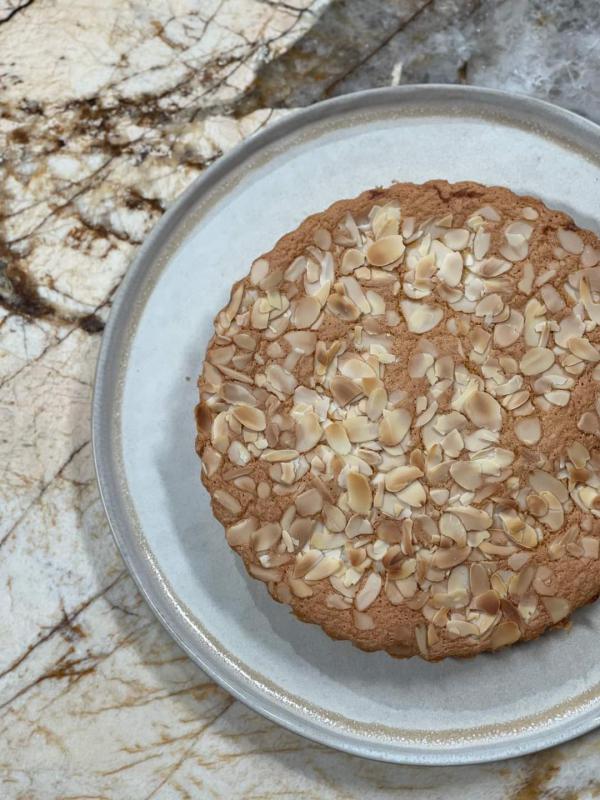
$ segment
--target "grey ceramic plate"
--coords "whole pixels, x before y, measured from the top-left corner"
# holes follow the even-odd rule
[[[127,565],[155,613],[185,651],[222,686],[262,714],[309,738],[366,757],[406,763],[447,764],[483,761],[518,755],[569,739],[598,725],[600,710],[599,605],[575,613],[570,632],[553,632],[533,643],[467,661],[448,660],[440,664],[395,660],[384,654],[364,654],[347,643],[332,642],[317,628],[300,622],[268,596],[263,585],[248,578],[212,516],[206,492],[200,487],[192,411],[196,398],[195,383],[215,312],[225,304],[231,283],[247,272],[250,262],[309,214],[375,185],[440,178],[506,185],[516,192],[538,195],[549,205],[569,211],[580,225],[599,229],[595,219],[600,199],[600,129],[579,117],[539,101],[466,87],[416,86],[354,94],[294,113],[223,157],[189,188],[158,224],[129,271],[116,300],[103,341],[94,400],[93,439],[99,482],[109,520]]]

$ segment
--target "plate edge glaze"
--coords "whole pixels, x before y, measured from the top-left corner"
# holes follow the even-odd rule
[[[521,755],[564,742],[600,725],[600,685],[547,711],[519,720],[519,732],[510,738],[506,734],[515,730],[514,722],[472,729],[478,734],[474,741],[456,729],[433,735],[426,731],[409,731],[356,723],[296,700],[269,683],[263,676],[254,676],[214,642],[175,595],[147,547],[129,495],[121,455],[120,430],[120,406],[130,343],[144,308],[168,256],[162,240],[175,238],[175,247],[186,237],[185,222],[187,211],[250,158],[306,125],[348,113],[386,107],[401,116],[404,107],[440,114],[442,106],[448,116],[461,115],[461,106],[482,107],[477,116],[484,118],[502,117],[515,126],[545,131],[544,121],[568,128],[563,139],[555,130],[553,135],[592,160],[588,147],[600,144],[600,127],[575,114],[540,100],[494,90],[441,85],[418,85],[365,91],[343,96],[296,111],[246,140],[204,172],[188,187],[154,227],[126,274],[117,293],[103,337],[97,364],[92,409],[92,447],[100,494],[115,541],[130,572],[155,615],[183,650],[223,688],[258,712],[300,735],[352,754],[395,763],[441,765],[477,763]],[[551,718],[555,724],[549,732],[540,726]],[[193,630],[200,641],[188,641]]]

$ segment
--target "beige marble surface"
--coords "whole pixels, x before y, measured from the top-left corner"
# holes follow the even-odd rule
[[[286,0],[0,0],[0,797],[9,800],[64,798],[372,798],[578,800],[600,796],[600,733],[548,752],[495,765],[446,769],[407,768],[371,763],[326,749],[277,728],[232,699],[195,667],[168,638],[142,601],[115,548],[98,497],[91,460],[89,421],[94,364],[112,297],[140,242],[172,200],[214,159],[289,107],[355,88],[411,80],[447,80],[510,84],[511,88],[549,96],[598,116],[597,4],[410,0]],[[569,59],[561,58],[556,43],[567,41]],[[513,21],[516,13],[524,15],[521,29]]]

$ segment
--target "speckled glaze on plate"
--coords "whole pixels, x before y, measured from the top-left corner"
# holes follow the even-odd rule
[[[599,604],[577,611],[570,631],[554,631],[534,642],[463,662],[450,659],[440,664],[393,660],[386,653],[365,654],[345,642],[334,642],[315,626],[303,624],[269,597],[263,585],[249,578],[226,542],[199,481],[199,464],[194,449],[195,383],[216,311],[225,304],[232,283],[247,273],[251,261],[310,214],[375,185],[440,178],[506,185],[516,193],[537,195],[550,207],[566,210],[580,226],[599,231],[595,215],[600,199],[600,128],[564,110],[527,98],[465,87],[415,86],[353,94],[296,112],[246,142],[206,171],[164,216],[132,265],[114,304],[99,359],[93,409],[93,443],[100,488],[109,520],[125,561],[154,612],[186,652],[221,685],[260,713],[311,739],[363,756],[399,763],[454,764],[500,759],[538,750],[588,731],[600,722]]]

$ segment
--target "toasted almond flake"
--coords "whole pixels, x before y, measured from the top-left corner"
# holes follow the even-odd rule
[[[497,649],[512,644],[520,639],[521,635],[518,625],[512,621],[507,621],[505,622],[501,622],[494,630],[490,641],[492,649]]]
[[[571,610],[569,602],[566,599],[557,597],[542,597],[542,602],[553,623],[557,623],[565,618],[569,615]]]
[[[300,417],[296,423],[296,450],[301,453],[311,450],[317,445],[321,438],[323,432],[321,426],[319,418],[313,411],[307,411]]]
[[[583,557],[594,559],[598,559],[600,555],[600,540],[593,537],[581,537],[580,541],[583,551]]]
[[[261,453],[260,458],[270,463],[275,463],[294,461],[299,455],[298,451],[294,449],[282,449],[280,450],[265,450]]]
[[[327,309],[336,317],[345,321],[353,321],[357,320],[361,313],[359,308],[350,298],[343,295],[335,294],[330,294],[327,300]]]
[[[361,612],[369,608],[379,595],[382,585],[382,580],[379,574],[371,571],[364,584],[355,597],[354,603],[357,610]]]
[[[594,362],[600,361],[600,353],[586,338],[572,337],[567,342],[568,349],[575,355],[584,360]]]
[[[554,362],[555,358],[554,353],[550,349],[542,347],[532,347],[525,353],[520,362],[520,369],[523,374],[527,376],[536,375],[541,373],[550,368]]]
[[[364,264],[364,256],[358,249],[349,249],[344,252],[341,265],[341,270],[342,274],[349,274]]]
[[[451,506],[446,509],[449,513],[456,514],[468,531],[477,530],[486,530],[492,525],[492,519],[486,511],[470,506]]]
[[[558,237],[561,247],[570,254],[579,255],[584,251],[584,243],[581,237],[576,232],[561,228],[557,232]]]
[[[376,387],[369,395],[366,410],[367,415],[371,421],[377,421],[381,416],[388,402],[388,396],[384,387]]]
[[[320,492],[314,488],[310,488],[297,496],[295,502],[296,508],[299,514],[304,517],[311,516],[320,512],[323,506],[323,498]]]
[[[379,425],[378,436],[381,443],[387,446],[394,446],[399,444],[403,440],[411,425],[412,416],[408,410],[403,408],[385,412]]]
[[[480,260],[484,258],[489,249],[491,242],[491,235],[482,226],[476,232],[473,243],[473,254],[476,260]]]
[[[500,608],[500,599],[498,595],[495,591],[491,589],[473,598],[473,607],[487,614],[495,616],[498,612]]]
[[[438,522],[440,532],[442,535],[451,539],[460,547],[465,547],[467,544],[467,538],[466,529],[458,517],[453,514],[447,513],[443,513]]]
[[[532,493],[527,496],[526,500],[527,508],[532,515],[536,517],[542,517],[546,515],[548,511],[548,504],[541,495]]]
[[[412,507],[419,508],[423,506],[427,498],[425,490],[420,481],[415,481],[404,489],[397,493],[398,499],[402,502]]]
[[[428,370],[434,363],[434,357],[428,353],[416,353],[410,356],[408,364],[408,373],[411,378],[423,378]]]
[[[277,523],[268,523],[250,533],[250,543],[254,550],[259,551],[263,551],[268,550],[274,546],[280,539],[282,534],[281,526]]]
[[[373,618],[369,614],[353,609],[353,621],[356,628],[363,631],[370,630],[374,629],[375,625]]]
[[[541,518],[541,522],[548,526],[551,530],[555,531],[560,529],[564,522],[564,512],[562,504],[559,501],[551,492],[545,491],[540,492],[540,496],[548,507],[547,513]]]
[[[231,494],[225,490],[221,489],[216,489],[213,493],[213,499],[219,503],[231,514],[240,514],[242,507],[238,500]]]
[[[453,229],[448,231],[442,236],[442,240],[445,246],[455,251],[464,249],[468,245],[470,235],[468,230],[464,229]]]
[[[461,461],[457,461],[450,465],[450,473],[453,479],[462,487],[470,491],[474,490],[480,487],[483,482],[481,469],[476,462]]]
[[[418,478],[423,476],[422,470],[414,466],[407,465],[399,467],[393,469],[385,475],[385,485],[387,490],[391,492],[397,492],[403,489]]]
[[[316,581],[325,579],[336,573],[341,568],[341,563],[339,559],[332,556],[325,556],[304,575],[304,580],[309,581]]]
[[[226,529],[226,538],[229,545],[233,547],[240,546],[245,546],[249,544],[251,536],[257,528],[258,524],[256,517],[250,517],[239,521]]]
[[[451,252],[446,254],[438,271],[438,276],[446,286],[455,287],[459,285],[461,281],[463,269],[463,258],[459,252]]]
[[[337,376],[332,379],[330,386],[331,393],[335,401],[340,407],[344,407],[363,394],[362,389],[354,381],[347,377],[343,376]]]
[[[470,589],[473,596],[482,594],[486,592],[490,589],[490,582],[487,570],[480,563],[475,563],[470,565],[469,579],[470,577]]]
[[[377,423],[371,421],[365,416],[349,416],[344,420],[343,424],[349,439],[353,443],[358,443],[372,441],[377,438],[378,430]]]
[[[325,523],[328,529],[333,532],[340,532],[345,529],[347,521],[343,512],[336,506],[329,504],[325,504],[323,511]]]
[[[343,424],[339,422],[335,422],[329,424],[324,431],[327,442],[332,449],[337,453],[341,455],[348,455],[351,451],[351,444]]]
[[[266,427],[266,419],[264,413],[259,409],[245,404],[241,404],[233,407],[231,412],[234,418],[243,426],[253,431],[263,431]]]
[[[313,296],[304,296],[295,303],[292,315],[292,323],[296,328],[301,329],[308,328],[315,323],[320,313],[321,307],[318,301]]]
[[[369,263],[377,267],[382,267],[392,263],[402,257],[405,249],[403,238],[400,234],[381,237],[371,244],[367,250],[367,258]]]
[[[380,523],[376,531],[378,537],[385,542],[389,544],[399,544],[403,539],[403,527],[398,521],[384,519]]]
[[[578,429],[583,432],[597,435],[599,432],[599,422],[597,414],[593,412],[584,412],[580,418],[577,425]]]
[[[304,599],[313,596],[313,589],[304,582],[304,580],[299,579],[290,577],[288,580],[289,586],[294,596]]]
[[[535,445],[539,442],[542,433],[541,424],[537,417],[525,417],[515,422],[515,433],[521,442],[529,446]]]
[[[323,558],[323,554],[318,550],[311,549],[297,555],[293,572],[293,578],[304,578],[308,572],[314,568],[319,561]]]
[[[419,303],[408,300],[402,300],[400,304],[401,311],[405,319],[409,331],[420,334],[428,332],[437,326],[441,321],[445,313],[442,308],[434,304]]]
[[[501,408],[498,402],[490,395],[485,392],[479,391],[475,391],[468,396],[464,404],[464,409],[467,415],[473,424],[480,428],[485,428],[495,431],[499,431],[502,426],[502,419]]]
[[[449,569],[462,563],[467,559],[471,552],[471,548],[468,546],[463,547],[453,546],[449,548],[440,548],[433,554],[432,561],[432,565],[440,569]]]
[[[372,504],[372,492],[367,478],[360,473],[350,472],[347,477],[348,498],[348,502],[352,510],[359,514],[367,514],[371,510]]]
[[[280,582],[283,576],[281,570],[272,568],[268,568],[254,564],[248,564],[247,569],[253,577],[264,582]]]
[[[550,492],[558,499],[560,503],[566,503],[568,499],[568,492],[566,486],[554,476],[542,470],[534,470],[529,476],[529,482],[532,488],[540,495],[544,492]]]

